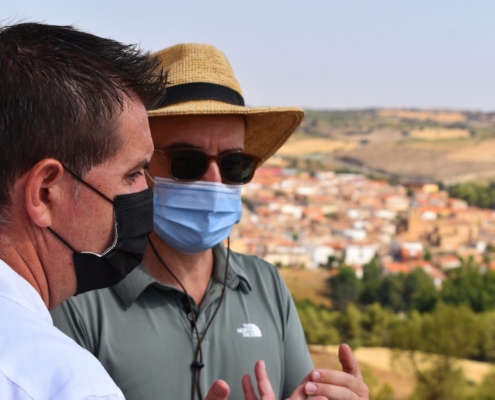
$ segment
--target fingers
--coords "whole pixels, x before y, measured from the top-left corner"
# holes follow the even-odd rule
[[[230,388],[229,386],[225,381],[221,380],[217,380],[213,384],[204,400],[227,400],[229,396],[230,392]]]
[[[356,358],[351,349],[347,344],[341,344],[339,347],[339,353],[338,351],[339,360],[342,366],[343,371],[356,377],[362,380],[362,376],[357,358]]]
[[[258,386],[258,391],[261,397],[261,400],[275,400],[276,398],[266,370],[265,362],[262,359],[255,364],[255,375],[257,380]]]
[[[305,389],[305,385],[310,381],[310,378],[311,374],[308,374],[307,376],[300,385],[296,387],[296,388],[288,400],[306,400],[307,397]]]
[[[242,379],[242,387],[244,392],[245,398],[245,400],[258,400],[257,396],[255,392],[254,387],[251,380],[251,376],[247,373]]]
[[[302,384],[298,386],[287,400],[306,400],[308,395],[307,396],[306,390],[307,378]],[[312,397],[312,400],[327,400],[327,397],[321,396],[317,396],[316,394],[316,397]]]
[[[305,384],[305,394],[312,396],[324,396],[330,400],[344,399],[348,400],[369,399],[369,391],[367,386],[362,379],[348,373],[341,371],[319,369],[313,371],[310,375],[311,381]]]
[[[343,371],[337,371],[325,369],[320,369],[312,371],[300,386],[299,385],[288,400],[305,400],[307,396],[312,396],[312,400],[369,400],[369,389],[363,380],[358,361],[350,348],[347,344],[342,344],[339,348],[339,359],[342,365]]]
[[[270,382],[269,379],[264,361],[260,360],[255,365],[255,376],[257,381],[258,387],[258,391],[261,397],[261,400],[276,400],[276,397]],[[252,383],[250,375],[245,375],[242,380],[242,385],[245,396],[245,400],[258,400],[254,387]]]
[[[306,389],[306,385],[310,382],[312,373],[308,374],[308,375],[299,386],[298,386],[287,400],[306,400],[308,395],[307,396]],[[319,396],[315,394],[315,397],[312,397],[311,400],[327,400],[327,397],[323,396]]]

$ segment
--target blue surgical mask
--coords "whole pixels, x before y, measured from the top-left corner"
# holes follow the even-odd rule
[[[154,230],[165,242],[181,252],[188,254],[194,254],[202,252],[213,247],[229,236],[234,225],[240,221],[242,214],[241,185],[228,185],[219,183],[199,181],[193,182],[179,182],[171,179],[156,177],[154,181]]]

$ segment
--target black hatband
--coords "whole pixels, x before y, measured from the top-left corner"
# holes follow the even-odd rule
[[[167,88],[165,96],[154,108],[155,109],[187,101],[206,100],[215,100],[238,106],[244,106],[245,104],[242,95],[238,92],[226,86],[205,82],[195,82],[191,83],[181,84],[175,86],[171,86]]]

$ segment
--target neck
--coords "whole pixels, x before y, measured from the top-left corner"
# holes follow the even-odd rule
[[[144,257],[143,264],[149,273],[156,279],[162,283],[175,286],[180,289],[182,289],[179,284],[163,265],[160,259],[164,262],[185,288],[189,294],[196,302],[199,306],[204,298],[208,284],[212,276],[214,267],[214,260],[212,248],[206,251],[198,254],[185,254],[180,252],[166,243],[154,232],[150,235],[150,239],[158,254],[149,246]]]
[[[53,309],[75,293],[77,284],[73,264],[72,252],[68,249],[46,229],[39,229],[29,222],[18,219],[12,222],[18,229],[18,233],[14,235],[8,235],[4,232],[0,232],[0,245],[1,249],[0,258],[11,268],[23,278],[38,292],[48,309]]]
[[[8,242],[8,246],[2,246],[3,248],[0,257],[8,266],[23,278],[37,291],[48,308],[49,308],[51,299],[49,290],[48,279],[43,269],[41,261],[32,245],[32,241],[24,241],[22,246],[10,239],[4,236],[0,239],[0,243]]]

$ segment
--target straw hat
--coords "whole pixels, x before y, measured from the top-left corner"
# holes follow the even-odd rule
[[[153,54],[161,59],[164,69],[168,70],[169,84],[165,98],[158,108],[148,112],[150,118],[163,116],[180,115],[215,114],[238,114],[244,116],[246,123],[245,145],[246,151],[260,156],[263,163],[280,148],[301,123],[304,117],[303,109],[293,107],[281,108],[253,108],[245,107],[241,88],[225,55],[213,46],[204,44],[178,44]]]

